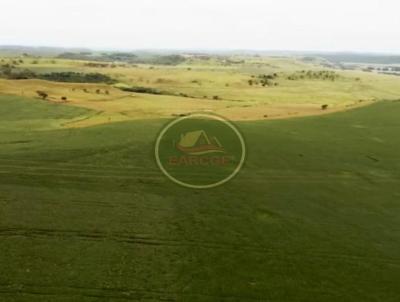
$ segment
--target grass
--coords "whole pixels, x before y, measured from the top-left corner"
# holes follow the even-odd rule
[[[70,121],[91,114],[90,110],[72,106],[64,106],[58,103],[50,103],[46,101],[35,99],[31,99],[18,96],[0,96],[0,131],[25,131],[47,129],[61,128],[64,122]]]
[[[163,119],[148,119],[115,123],[86,128],[61,129],[51,121],[53,117],[63,122],[88,114],[72,106],[27,99],[2,97],[0,115],[2,122],[0,133],[0,272],[0,296],[2,301],[157,301],[162,300],[185,301],[319,301],[324,302],[349,301],[354,302],[397,301],[400,294],[397,282],[400,277],[400,213],[399,196],[400,164],[398,152],[400,148],[400,102],[380,102],[364,108],[328,115],[286,120],[237,122],[246,139],[249,152],[245,168],[235,179],[222,187],[203,191],[185,189],[173,184],[160,173],[153,158],[154,139],[167,121]],[[22,123],[39,120],[47,126],[39,129],[14,127],[17,119]]]
[[[234,120],[255,120],[320,114],[322,105],[329,104],[329,111],[343,110],[348,107],[383,99],[398,99],[400,95],[399,77],[356,71],[335,71],[339,77],[334,82],[315,79],[306,79],[291,81],[287,78],[294,73],[303,70],[329,70],[316,63],[307,63],[295,58],[263,58],[239,57],[233,59],[239,62],[244,59],[244,63],[230,64],[214,59],[207,61],[192,59],[183,64],[175,66],[161,66],[117,64],[115,68],[107,67],[88,67],[86,61],[79,61],[41,58],[36,60],[38,64],[32,64],[33,59],[24,59],[24,63],[18,65],[19,70],[27,68],[35,72],[43,72],[47,73],[63,71],[106,74],[127,87],[141,87],[149,91],[160,91],[167,95],[154,96],[119,90],[109,85],[95,84],[59,83],[36,80],[16,81],[0,80],[0,93],[4,94],[31,97],[36,97],[36,90],[47,91],[52,101],[60,101],[60,97],[67,96],[70,105],[97,111],[96,115],[82,123],[73,124],[69,126],[80,127],[107,123],[111,121],[122,121],[146,118],[154,119],[161,117],[168,118],[172,116],[200,110],[210,110]],[[274,87],[250,86],[248,82],[251,76],[275,73],[279,75],[276,81],[279,85]],[[109,95],[95,93],[97,89],[110,91]],[[3,64],[10,62],[8,58],[4,60]]]

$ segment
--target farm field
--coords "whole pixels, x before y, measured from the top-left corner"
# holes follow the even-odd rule
[[[192,301],[357,302],[398,301],[400,272],[400,136],[400,80],[398,76],[326,67],[320,59],[308,60],[292,57],[213,57],[207,60],[192,57],[176,65],[90,61],[65,59],[2,56],[0,65],[13,64],[13,68],[4,67],[0,87],[0,301],[30,302],[97,301]],[[245,139],[248,151],[244,167],[234,179],[222,186],[207,190],[187,189],[174,184],[159,171],[154,156],[155,141],[162,128],[172,120],[194,112],[212,112],[224,116],[236,125]],[[15,74],[29,77],[15,80]]]
[[[249,152],[245,167],[235,179],[224,186],[210,190],[190,190],[175,185],[160,174],[152,156],[155,137],[168,119],[143,119],[79,128],[64,128],[61,124],[87,114],[86,110],[73,106],[18,97],[2,96],[0,111],[0,301],[281,301],[397,301],[400,294],[398,283],[400,276],[400,209],[399,198],[400,164],[398,151],[400,147],[400,101],[384,101],[365,107],[327,115],[281,120],[240,121],[236,122],[247,141]]]

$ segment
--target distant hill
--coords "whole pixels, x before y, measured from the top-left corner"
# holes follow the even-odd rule
[[[19,46],[0,46],[0,55],[7,56],[17,56],[27,54],[33,56],[54,57],[66,52],[87,52],[91,50],[82,48],[69,48],[47,47],[41,47]]]
[[[359,63],[380,64],[400,64],[400,55],[396,55],[374,54],[352,53],[316,53],[312,56],[317,56],[325,59],[333,63]]]
[[[292,51],[278,50],[269,50],[233,49],[229,50],[195,49],[191,50],[171,49],[146,49],[126,51],[112,50],[114,51],[103,51],[84,48],[41,47],[21,46],[14,45],[8,46],[0,46],[0,55],[7,56],[15,56],[27,54],[31,56],[56,57],[74,59],[100,60],[134,62],[161,60],[161,64],[173,65],[185,61],[178,55],[184,55],[188,53],[207,55],[228,56],[247,56],[294,57],[321,58],[336,64],[345,63],[393,64],[400,64],[400,55],[394,55],[375,53],[341,52]],[[149,62],[157,64],[159,62]]]

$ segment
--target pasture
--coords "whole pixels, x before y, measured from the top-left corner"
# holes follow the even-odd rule
[[[399,130],[400,102],[382,102],[362,108],[330,115],[271,121],[244,121],[236,123],[246,138],[249,151],[246,167],[235,179],[222,187],[204,191],[186,189],[173,184],[158,171],[152,155],[155,136],[168,120],[152,119],[121,122],[85,128],[59,128],[60,123],[88,113],[67,105],[59,104],[55,115],[55,104],[14,98],[2,97],[0,137],[0,271],[0,296],[2,301],[229,301],[396,301],[399,296],[400,260],[398,252],[400,248],[399,194],[400,166],[398,151],[400,147]],[[16,105],[26,108],[14,119],[10,116]],[[15,123],[39,126],[22,128]]]
[[[36,91],[46,91],[49,96],[48,101],[61,102],[61,98],[66,97],[68,105],[86,108],[96,112],[92,116],[69,124],[69,127],[82,127],[113,122],[162,117],[166,118],[195,111],[212,111],[234,120],[253,120],[272,119],[321,114],[344,110],[352,107],[366,105],[381,99],[396,99],[400,94],[399,77],[356,71],[342,71],[332,70],[337,76],[333,81],[328,79],[308,78],[302,75],[294,80],[288,80],[299,72],[329,70],[315,62],[311,63],[291,58],[268,58],[248,59],[242,63],[206,62],[193,59],[179,65],[171,66],[136,64],[111,64],[106,67],[95,67],[93,62],[43,58],[41,59],[25,59],[17,65],[17,70],[29,70],[37,73],[68,72],[102,73],[118,81],[117,85],[76,83],[62,83],[46,81],[38,79],[16,80],[0,79],[0,94],[15,95],[26,97],[37,97]],[[142,94],[119,90],[118,85],[144,87],[163,91],[162,95]],[[262,86],[258,76],[276,74],[276,78],[271,83],[277,86]],[[328,110],[321,112],[321,105],[328,105]],[[4,63],[16,61],[3,58]],[[249,81],[258,83],[250,85]]]
[[[253,58],[245,63],[223,64],[219,61],[190,60],[177,66],[154,66],[139,64],[134,66],[88,67],[84,61],[40,58],[36,64],[26,58],[17,68],[43,72],[99,72],[115,78],[120,84],[153,88],[168,92],[160,95],[122,91],[117,85],[97,83],[61,83],[36,79],[16,80],[0,79],[0,301],[32,302],[99,301],[194,301],[357,302],[398,301],[400,272],[400,156],[400,86],[398,77],[358,71],[335,71],[335,81],[308,77],[301,70],[316,72],[325,69],[321,65],[290,58]],[[187,189],[173,183],[160,173],[154,158],[154,143],[161,129],[175,116],[194,111],[213,111],[233,120],[245,138],[248,151],[245,167],[234,179],[223,186],[208,190]],[[277,73],[276,86],[249,85],[249,80],[260,81],[256,75]],[[47,99],[39,99],[37,90],[48,93]]]

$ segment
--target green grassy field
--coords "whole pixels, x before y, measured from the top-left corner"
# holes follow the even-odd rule
[[[286,120],[236,122],[246,140],[249,153],[245,167],[233,181],[212,190],[189,190],[173,184],[160,173],[153,158],[154,140],[167,119],[136,120],[84,128],[68,129],[59,126],[65,122],[90,114],[86,109],[22,98],[3,96],[0,102],[0,301],[218,301],[335,302],[340,301],[359,302],[398,301],[400,294],[398,283],[400,276],[400,193],[399,189],[400,173],[400,102],[388,101],[341,113]]]

